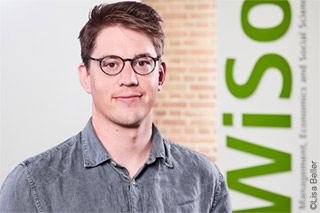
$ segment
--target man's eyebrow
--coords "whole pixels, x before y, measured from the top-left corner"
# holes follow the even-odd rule
[[[147,53],[142,53],[140,54],[136,54],[135,57],[144,57],[151,56],[151,54]]]

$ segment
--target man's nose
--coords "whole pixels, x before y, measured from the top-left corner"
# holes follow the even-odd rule
[[[119,77],[118,81],[120,86],[137,86],[138,84],[137,74],[134,71],[132,67],[130,62],[128,60],[126,63],[125,61],[124,67],[121,73],[119,73]]]

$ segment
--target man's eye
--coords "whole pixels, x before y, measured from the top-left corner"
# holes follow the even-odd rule
[[[113,68],[117,65],[114,63],[109,63],[105,65],[105,67],[109,68]]]
[[[140,59],[137,63],[137,65],[141,67],[146,66],[147,66],[151,65],[151,61],[148,59]]]
[[[102,67],[106,69],[114,69],[118,67],[119,65],[120,64],[115,61],[105,61],[102,63]]]
[[[143,66],[151,64],[147,61],[139,61],[138,65],[139,63],[139,66]]]

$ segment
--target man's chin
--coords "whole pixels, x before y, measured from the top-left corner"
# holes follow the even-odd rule
[[[141,118],[138,116],[131,116],[133,117],[128,116],[124,117],[122,116],[118,116],[118,117],[113,119],[113,122],[122,127],[127,128],[138,128],[141,124],[143,122],[143,118]]]
[[[122,127],[127,128],[138,128],[140,126],[141,122],[120,122],[122,123],[118,122],[117,124]]]

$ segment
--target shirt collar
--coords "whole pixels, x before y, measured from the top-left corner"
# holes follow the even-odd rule
[[[111,158],[107,151],[102,144],[96,134],[93,128],[92,123],[92,119],[91,117],[87,124],[81,133],[82,149],[83,149],[84,165],[86,167],[94,167],[102,163],[111,159]],[[163,159],[165,165],[169,167],[173,167],[170,158],[170,146],[168,143],[164,143],[165,139],[161,135],[157,128],[153,123],[152,128],[152,141],[150,153],[148,161],[144,164],[149,165],[155,162],[157,158]]]
[[[153,124],[152,127],[152,141],[150,153],[149,157],[146,163],[146,165],[149,165],[155,162],[157,158],[162,158],[166,166],[172,168],[173,166],[171,161],[170,150],[170,146],[168,143],[164,143],[165,139],[161,136],[160,132],[157,127]]]
[[[101,142],[100,141],[95,132],[92,125],[92,118],[90,118],[90,119],[85,127],[81,133],[82,149],[83,150],[84,164],[85,167],[94,167],[112,158],[110,156],[108,153]]]

